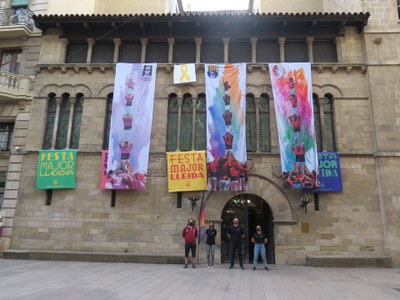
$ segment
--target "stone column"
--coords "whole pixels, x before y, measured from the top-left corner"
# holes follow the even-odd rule
[[[168,43],[169,47],[168,54],[168,62],[169,64],[173,63],[173,57],[174,47],[175,39],[173,38],[168,38]]]
[[[196,48],[196,56],[195,63],[198,64],[200,63],[201,59],[201,50],[202,38],[195,38]]]
[[[314,62],[313,51],[313,45],[314,37],[307,37],[306,42],[307,43],[308,55],[309,62],[312,63]]]
[[[148,42],[148,39],[146,38],[141,38],[141,43],[142,47],[141,52],[141,63],[145,63],[146,55],[146,50]]]
[[[121,39],[117,38],[115,38],[113,39],[114,43],[114,52],[113,63],[117,63],[119,58],[119,51],[121,43]]]
[[[54,149],[55,148],[56,140],[57,133],[59,120],[60,108],[62,102],[62,98],[57,98],[56,101],[56,112],[54,124],[53,132],[52,136],[51,149]]]
[[[225,64],[228,63],[229,51],[229,43],[230,39],[228,38],[223,38],[224,52],[224,62]]]
[[[176,151],[180,151],[181,128],[182,118],[182,106],[183,100],[182,96],[178,95],[178,100],[177,98],[178,106],[178,118],[177,143]]]
[[[88,39],[87,40],[88,46],[88,50],[87,54],[86,63],[91,63],[92,59],[93,48],[95,44],[95,43],[94,39],[90,39],[92,38]]]
[[[341,37],[336,37],[335,41],[337,57],[337,62],[339,63],[343,61],[341,51]]]
[[[251,45],[251,49],[252,57],[251,61],[254,65],[256,62],[256,58],[257,60],[256,54],[257,38],[255,37],[251,37],[250,39]]]
[[[256,152],[260,153],[260,125],[259,127],[260,121],[260,116],[259,109],[261,102],[261,101],[260,97],[255,97],[255,101],[256,115]]]
[[[198,98],[196,97],[192,97],[192,117],[193,115],[192,122],[192,150],[195,150],[195,141],[196,133],[195,135],[196,123],[196,112],[197,102]]]
[[[70,98],[69,100],[71,105],[69,115],[68,129],[67,134],[66,148],[70,148],[70,144],[72,131],[73,119],[74,113],[74,109],[76,102],[76,98]]]
[[[67,48],[69,44],[69,43],[68,39],[62,39],[61,43],[62,43],[60,54],[59,64],[60,63],[66,63],[67,53]]]
[[[279,47],[280,53],[280,62],[284,62],[285,61],[285,57],[284,46],[286,38],[282,37],[279,37],[278,40]]]

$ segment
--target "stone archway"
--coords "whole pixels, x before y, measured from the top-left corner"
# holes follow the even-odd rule
[[[219,234],[216,240],[215,261],[221,263],[221,258],[220,254],[221,246],[221,213],[228,202],[235,197],[246,194],[252,194],[266,201],[272,212],[273,216],[273,222],[275,225],[282,224],[293,224],[297,223],[297,218],[294,207],[282,187],[281,187],[269,178],[259,175],[253,174],[249,176],[249,190],[245,192],[212,192],[207,195],[205,206],[205,214],[206,222],[213,221]]]

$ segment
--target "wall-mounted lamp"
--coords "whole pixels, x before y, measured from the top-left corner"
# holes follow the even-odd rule
[[[300,199],[299,197],[300,207],[305,209],[305,213],[307,214],[307,208],[308,204],[312,202],[312,199],[305,197],[301,197]]]
[[[194,207],[197,201],[200,200],[201,196],[197,194],[192,194],[187,196],[186,195],[186,199],[190,201],[191,203],[192,209],[192,213],[194,208]]]

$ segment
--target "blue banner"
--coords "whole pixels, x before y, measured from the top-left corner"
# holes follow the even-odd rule
[[[320,187],[317,189],[305,190],[308,192],[316,193],[325,192],[342,192],[342,181],[340,168],[340,164],[339,153],[335,152],[318,152],[318,159],[319,171],[318,178]]]

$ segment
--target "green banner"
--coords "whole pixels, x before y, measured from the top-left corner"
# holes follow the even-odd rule
[[[75,188],[76,166],[76,162],[77,150],[41,150],[39,152],[37,176],[37,189],[58,189]]]

